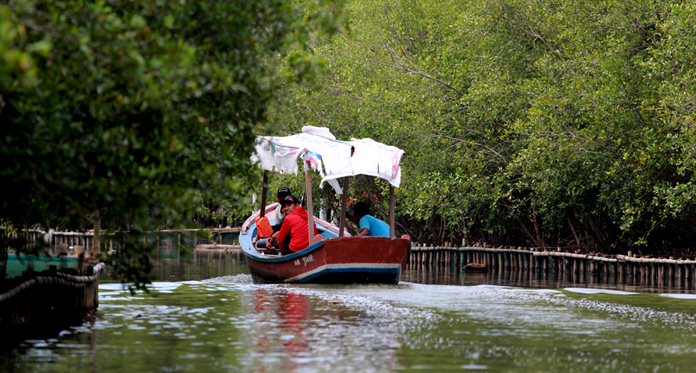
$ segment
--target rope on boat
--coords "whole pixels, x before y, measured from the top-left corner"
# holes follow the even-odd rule
[[[89,276],[77,276],[58,272],[49,276],[37,276],[27,280],[4,293],[0,294],[0,303],[11,298],[34,285],[54,284],[78,288],[84,287],[86,283],[92,282],[98,279],[100,273],[106,268],[105,264],[100,262],[93,267],[93,274]]]

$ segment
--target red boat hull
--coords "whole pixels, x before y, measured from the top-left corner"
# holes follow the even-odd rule
[[[380,237],[343,237],[324,240],[308,248],[294,254],[283,256],[263,256],[251,255],[245,250],[246,260],[254,281],[258,283],[378,283],[394,284],[398,283],[402,272],[406,264],[410,248],[410,241],[405,239]]]

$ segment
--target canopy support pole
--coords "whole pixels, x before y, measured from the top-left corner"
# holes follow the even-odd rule
[[[268,175],[268,171],[264,170],[263,179],[263,184],[261,200],[261,204],[260,217],[264,217],[265,215],[266,204],[267,198],[267,193]]]
[[[390,224],[389,222],[390,230],[390,237],[395,237],[396,232],[395,231],[395,197],[394,186],[390,184],[389,185],[389,216]]]
[[[308,224],[309,246],[314,245],[314,225],[313,212],[312,193],[311,170],[311,166],[307,161],[306,182],[307,205],[308,215]]]
[[[343,177],[343,193],[341,199],[342,203],[341,205],[339,227],[339,233],[338,237],[343,237],[346,225],[346,212],[348,196],[349,181],[349,177]]]

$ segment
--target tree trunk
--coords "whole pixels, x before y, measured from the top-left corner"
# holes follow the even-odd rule
[[[100,254],[100,231],[101,227],[100,222],[101,218],[100,213],[100,209],[96,208],[94,212],[94,224],[93,247],[93,254],[95,257]]]

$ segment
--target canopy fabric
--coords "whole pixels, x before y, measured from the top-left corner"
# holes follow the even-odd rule
[[[399,187],[401,178],[400,160],[404,153],[404,151],[396,147],[383,144],[368,138],[363,139],[351,139],[350,143],[355,149],[352,161],[354,175],[358,174],[369,175],[382,178],[389,181],[394,187]]]
[[[401,149],[383,144],[370,139],[353,139],[349,141],[337,141],[327,128],[319,127],[305,126],[302,133],[284,137],[262,136],[257,137],[256,153],[252,155],[252,162],[258,165],[261,169],[283,173],[297,173],[297,160],[300,156],[322,175],[322,183],[327,181],[340,195],[341,191],[335,179],[362,174],[383,178],[395,187],[399,187],[401,178],[400,160],[404,153]]]

